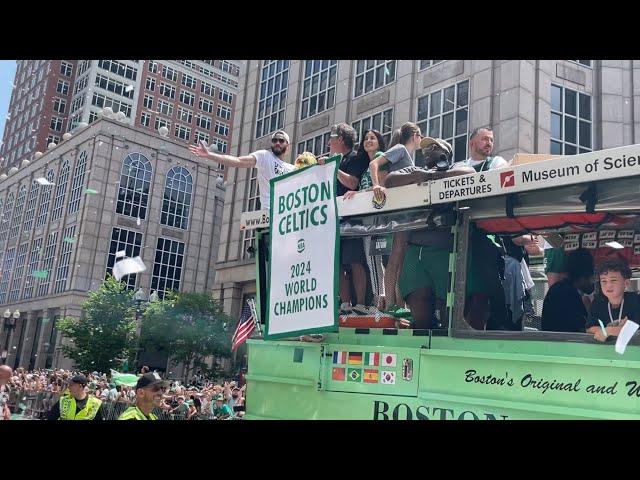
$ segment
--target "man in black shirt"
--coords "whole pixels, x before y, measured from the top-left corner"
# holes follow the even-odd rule
[[[593,333],[596,340],[604,342],[608,336],[617,336],[627,319],[640,324],[640,298],[636,292],[628,292],[624,291],[629,287],[632,273],[626,261],[622,259],[609,259],[599,264],[596,271],[599,277],[601,292],[594,300],[591,307],[591,312],[586,326],[588,333]],[[606,336],[601,330],[599,319],[605,326]]]
[[[567,332],[585,332],[585,328],[588,314],[581,298],[581,292],[588,295],[594,291],[593,276],[594,265],[592,256],[586,249],[580,248],[567,254],[566,261],[567,278],[554,284],[548,292],[543,303],[542,322],[542,330],[546,331]]]
[[[339,288],[342,305],[340,313],[349,313],[354,305],[353,310],[360,314],[366,314],[370,311],[364,306],[367,287],[367,278],[366,261],[363,242],[362,238],[341,238],[340,255],[341,270]],[[361,177],[369,166],[368,157],[359,157],[353,150],[356,139],[356,131],[346,123],[340,123],[332,127],[329,142],[330,155],[342,154],[342,158],[337,175],[337,195],[341,196],[350,190],[357,190]],[[354,303],[351,287],[351,281],[354,287],[356,300]]]

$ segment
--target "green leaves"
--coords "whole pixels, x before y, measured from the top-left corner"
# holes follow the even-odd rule
[[[110,277],[97,290],[89,293],[89,299],[83,303],[83,313],[82,318],[67,317],[59,321],[57,328],[68,338],[74,341],[63,346],[62,350],[65,355],[74,360],[79,368],[83,370],[96,370],[106,372],[111,368],[118,368],[122,362],[114,359],[126,358],[134,352],[136,344],[135,334],[136,330],[135,317],[135,308],[133,300],[133,292],[125,290],[125,285]]]

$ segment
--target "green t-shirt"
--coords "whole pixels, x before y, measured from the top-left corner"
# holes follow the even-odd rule
[[[227,415],[231,416],[232,412],[228,405],[224,404],[219,408],[214,408],[213,412],[214,416],[218,417],[223,415]]]
[[[370,170],[370,166],[363,174],[360,180],[359,186],[359,190],[365,190],[374,186],[371,178]],[[388,171],[392,163],[387,163],[379,169],[383,171]],[[379,151],[374,155],[374,159],[384,154],[384,152]]]

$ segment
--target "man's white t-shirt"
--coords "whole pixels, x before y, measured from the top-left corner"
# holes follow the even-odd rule
[[[281,160],[269,150],[259,150],[250,154],[256,158],[257,178],[259,190],[261,209],[269,209],[270,205],[270,179],[295,170],[295,166]]]
[[[497,169],[507,167],[509,166],[508,162],[501,156],[493,156],[489,166],[486,170],[490,170]],[[473,160],[472,158],[468,158],[464,163],[466,166],[474,167],[479,164],[487,160]]]

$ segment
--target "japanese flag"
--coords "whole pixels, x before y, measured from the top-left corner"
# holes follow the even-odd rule
[[[394,367],[396,366],[397,358],[397,354],[391,353],[382,353],[382,355],[381,366]]]

